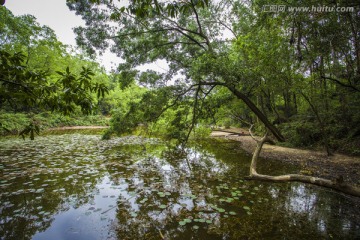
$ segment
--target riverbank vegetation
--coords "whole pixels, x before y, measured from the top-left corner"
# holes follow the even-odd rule
[[[82,115],[87,116],[100,115],[111,116],[110,127],[102,138],[129,133],[139,126],[148,134],[156,134],[185,143],[191,136],[208,136],[212,127],[223,126],[249,127],[255,125],[259,133],[268,131],[271,141],[296,147],[321,149],[331,156],[335,151],[360,156],[360,32],[359,5],[349,6],[353,11],[343,12],[308,12],[264,11],[265,2],[192,0],[167,3],[155,1],[132,1],[126,6],[120,6],[112,1],[81,1],[67,0],[68,7],[86,20],[86,26],[75,28],[79,50],[63,45],[49,27],[39,25],[34,17],[28,15],[16,17],[5,7],[1,7],[0,62],[0,125],[5,133],[17,129],[20,133],[31,133],[30,128],[37,131],[39,122],[46,126],[84,124],[74,120]],[[109,73],[91,58],[108,47],[125,61]],[[141,72],[138,68],[147,64],[163,64],[163,72],[150,69]],[[310,2],[305,4],[334,4],[324,1]],[[291,5],[300,4],[291,0]],[[98,117],[83,117],[91,120]]]
[[[148,88],[147,92],[124,111],[117,112],[113,120],[114,132],[125,132],[138,124],[158,121],[163,118],[176,137],[186,140],[191,130],[198,124],[207,125],[240,125],[248,127],[255,123],[258,128],[267,128],[275,139],[299,147],[320,147],[330,155],[337,151],[353,154],[359,154],[360,133],[359,124],[360,120],[359,109],[360,94],[359,89],[360,50],[358,38],[360,21],[358,16],[359,6],[352,6],[354,11],[317,13],[301,12],[275,12],[263,11],[266,2],[222,1],[188,1],[165,4],[154,1],[134,1],[128,6],[120,7],[111,1],[85,3],[76,1],[68,1],[68,6],[87,21],[87,26],[76,28],[78,44],[90,54],[106,49],[110,45],[112,50],[126,61],[117,68],[121,76],[120,81],[123,86],[134,82]],[[166,62],[168,71],[161,73],[155,71],[139,72],[136,67],[161,61]],[[300,3],[292,0],[290,6],[296,6]],[[309,7],[316,2],[308,2]],[[115,28],[107,27],[111,23]],[[322,4],[330,4],[323,0]],[[180,132],[184,128],[188,132]]]

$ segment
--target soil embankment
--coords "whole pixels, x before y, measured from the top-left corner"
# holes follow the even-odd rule
[[[263,159],[274,159],[288,162],[302,166],[301,174],[309,175],[331,179],[342,179],[349,183],[360,186],[360,157],[355,157],[339,154],[335,154],[332,156],[327,156],[325,151],[306,150],[302,149],[290,148],[275,145],[265,144],[260,155]],[[240,142],[240,146],[247,152],[252,154],[256,146],[255,142],[252,138],[247,130],[230,128],[230,129],[213,131],[211,135],[213,137],[220,137]]]
[[[107,126],[66,126],[62,127],[58,127],[46,129],[49,130],[72,130],[89,129],[105,129],[110,127]]]

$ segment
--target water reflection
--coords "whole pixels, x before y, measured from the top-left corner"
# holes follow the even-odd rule
[[[359,209],[359,200],[341,195],[324,189],[296,183],[274,184],[242,180],[248,172],[250,158],[240,150],[237,143],[218,140],[209,140],[192,145],[187,148],[169,145],[159,140],[132,136],[103,141],[96,135],[67,134],[40,137],[32,141],[9,139],[0,142],[0,239],[159,239],[163,238],[174,239],[279,239],[328,238],[355,239],[360,237]],[[261,171],[286,173],[299,171],[295,168],[276,161],[266,161],[261,164]]]

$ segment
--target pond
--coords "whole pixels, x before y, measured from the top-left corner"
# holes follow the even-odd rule
[[[240,149],[239,143],[217,139],[209,139],[190,144],[185,148],[158,139],[135,136],[120,137],[105,141],[101,140],[101,135],[62,132],[62,134],[54,134],[38,137],[33,141],[16,138],[5,138],[0,141],[0,239],[181,239],[360,239],[360,200],[323,188],[297,183],[284,183],[278,184],[255,181],[247,181],[243,178],[248,174],[250,156]],[[259,172],[275,174],[288,173],[297,173],[298,168],[278,161],[260,160]]]

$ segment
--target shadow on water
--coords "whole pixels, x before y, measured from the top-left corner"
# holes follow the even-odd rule
[[[0,239],[7,239],[207,239],[354,239],[360,238],[360,199],[348,197],[326,189],[297,183],[274,184],[255,181],[246,181],[242,178],[248,174],[250,157],[239,148],[239,143],[215,139],[210,139],[191,144],[183,149],[160,140],[133,136],[117,138],[107,141],[101,141],[99,135],[90,135],[78,134],[72,130],[66,134],[41,136],[32,141],[24,141],[20,139],[5,139],[0,142]],[[275,174],[297,172],[296,167],[277,161],[261,160],[260,171]]]

